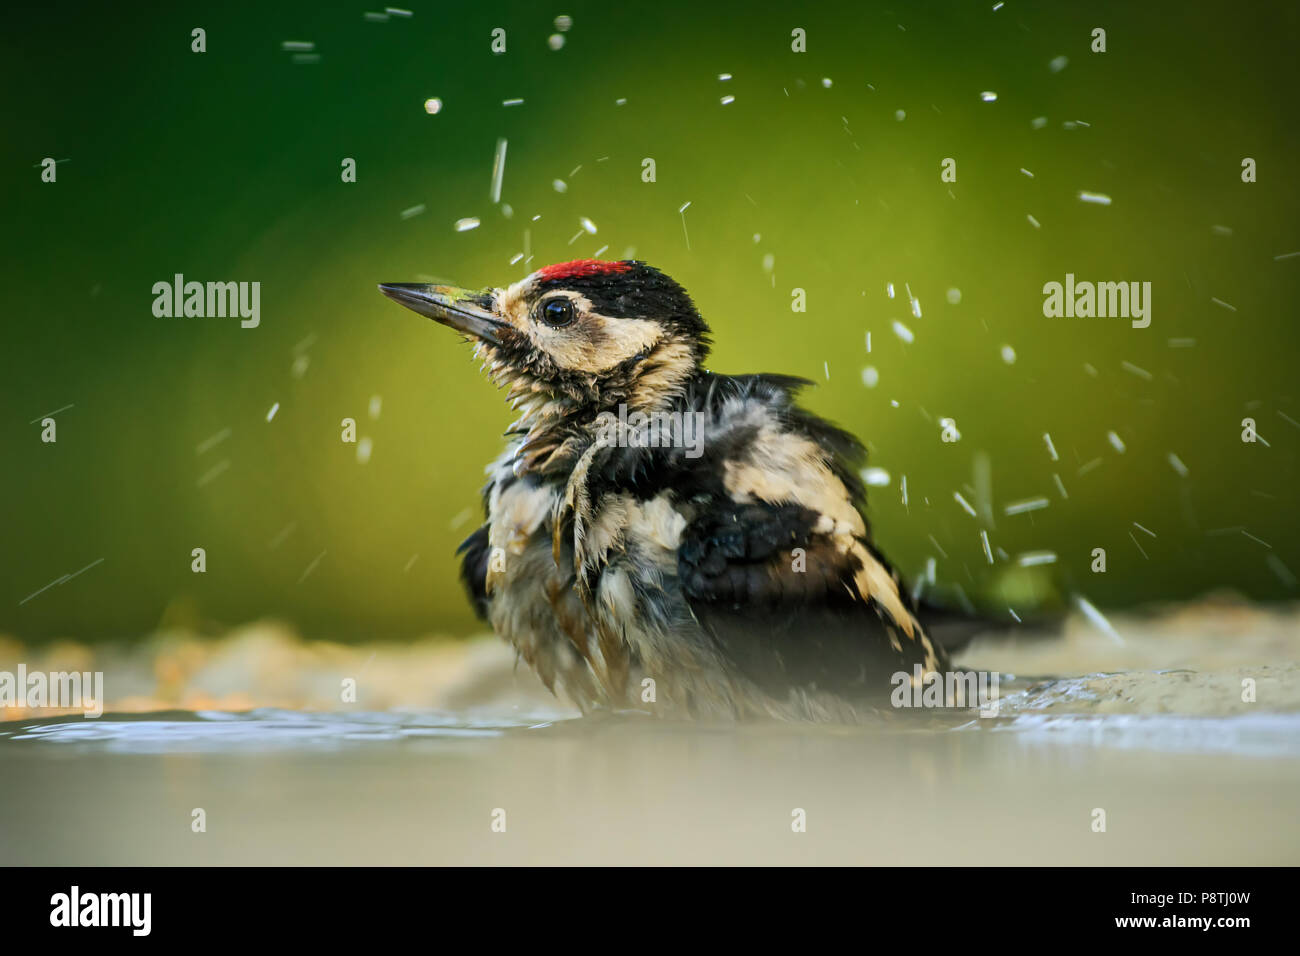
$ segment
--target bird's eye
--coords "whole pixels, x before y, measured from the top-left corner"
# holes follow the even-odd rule
[[[557,329],[571,324],[575,318],[575,310],[572,302],[566,298],[553,298],[542,304],[540,311],[540,317],[547,325]]]

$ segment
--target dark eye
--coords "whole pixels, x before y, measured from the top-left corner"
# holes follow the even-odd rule
[[[575,310],[572,302],[566,298],[553,298],[542,304],[540,311],[540,317],[547,325],[556,328],[564,327],[572,323],[575,318]]]

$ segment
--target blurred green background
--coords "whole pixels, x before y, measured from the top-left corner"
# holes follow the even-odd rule
[[[1183,597],[1226,586],[1263,600],[1291,596],[1300,566],[1295,372],[1300,268],[1300,249],[1295,5],[1046,5],[830,3],[818,6],[493,2],[411,6],[414,16],[370,23],[354,5],[234,2],[190,7],[42,3],[11,9],[0,47],[4,94],[3,423],[0,631],[23,639],[135,637],[172,618],[217,627],[273,614],[313,636],[350,640],[478,630],[459,588],[453,548],[479,521],[478,489],[511,415],[454,336],[381,298],[374,284],[435,276],[471,286],[502,285],[550,261],[633,252],[684,283],[715,330],[714,370],[799,373],[818,382],[806,402],[861,435],[891,480],[870,497],[881,547],[912,577],[934,556],[937,580],[996,603],[998,574],[1026,550],[1056,551],[1055,576],[1104,607]],[[1080,279],[1152,282],[1152,326],[1141,331],[1118,319],[1044,319],[1042,285],[1070,272]],[[261,327],[218,318],[155,318],[151,286],[181,272],[189,279],[261,282]],[[990,461],[993,523],[971,519],[952,494],[975,501],[974,459]],[[508,140],[501,207],[488,198],[496,140]],[[368,462],[339,437],[346,416],[372,444]],[[36,418],[63,407],[56,444],[42,444]],[[297,63],[282,41],[313,41],[319,62]],[[1007,516],[1005,504],[1039,495],[1049,507]],[[1241,418],[1250,415],[1269,445],[1241,442]],[[573,17],[561,50],[547,46],[559,14]],[[1011,558],[986,564],[979,528]],[[943,444],[937,420],[954,417],[962,440]],[[40,182],[42,158],[60,159],[56,184]],[[1089,572],[1093,547],[1107,548],[1108,573]],[[1242,157],[1258,161],[1258,183],[1240,181]],[[1110,207],[1079,202],[1080,189],[1111,195]],[[1107,29],[1107,53],[1089,52],[1094,26]],[[507,53],[491,54],[492,28],[507,30]],[[207,549],[207,574],[189,570],[194,547]],[[192,28],[206,29],[207,53],[191,53]],[[807,30],[807,53],[791,52],[792,28]],[[340,181],[343,158],[356,158],[357,183]],[[807,290],[807,313],[791,312],[793,288]],[[940,182],[943,158],[956,159],[957,182]],[[642,158],[656,160],[657,182],[642,182]],[[909,345],[890,330],[897,318],[915,334]],[[103,558],[73,580],[30,594]]]

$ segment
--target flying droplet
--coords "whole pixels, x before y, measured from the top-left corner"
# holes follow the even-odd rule
[[[860,475],[865,484],[872,487],[887,487],[890,483],[890,475],[888,471],[882,468],[876,467],[869,467],[861,470]]]

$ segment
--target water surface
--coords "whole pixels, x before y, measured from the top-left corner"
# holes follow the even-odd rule
[[[1031,715],[959,722],[912,716],[856,728],[763,725],[717,728],[672,725],[631,715],[598,720],[569,718],[564,712],[319,714],[263,709],[241,714],[214,712],[62,718],[2,725],[0,759],[8,783],[0,794],[0,863],[171,864],[878,863],[1002,864],[1295,863],[1300,857],[1293,811],[1300,793],[1300,716]],[[795,809],[806,811],[807,832],[791,832]],[[205,810],[206,833],[191,830],[194,808]],[[1091,830],[1096,807],[1106,810],[1106,833]],[[498,810],[505,810],[506,832],[491,830]]]

